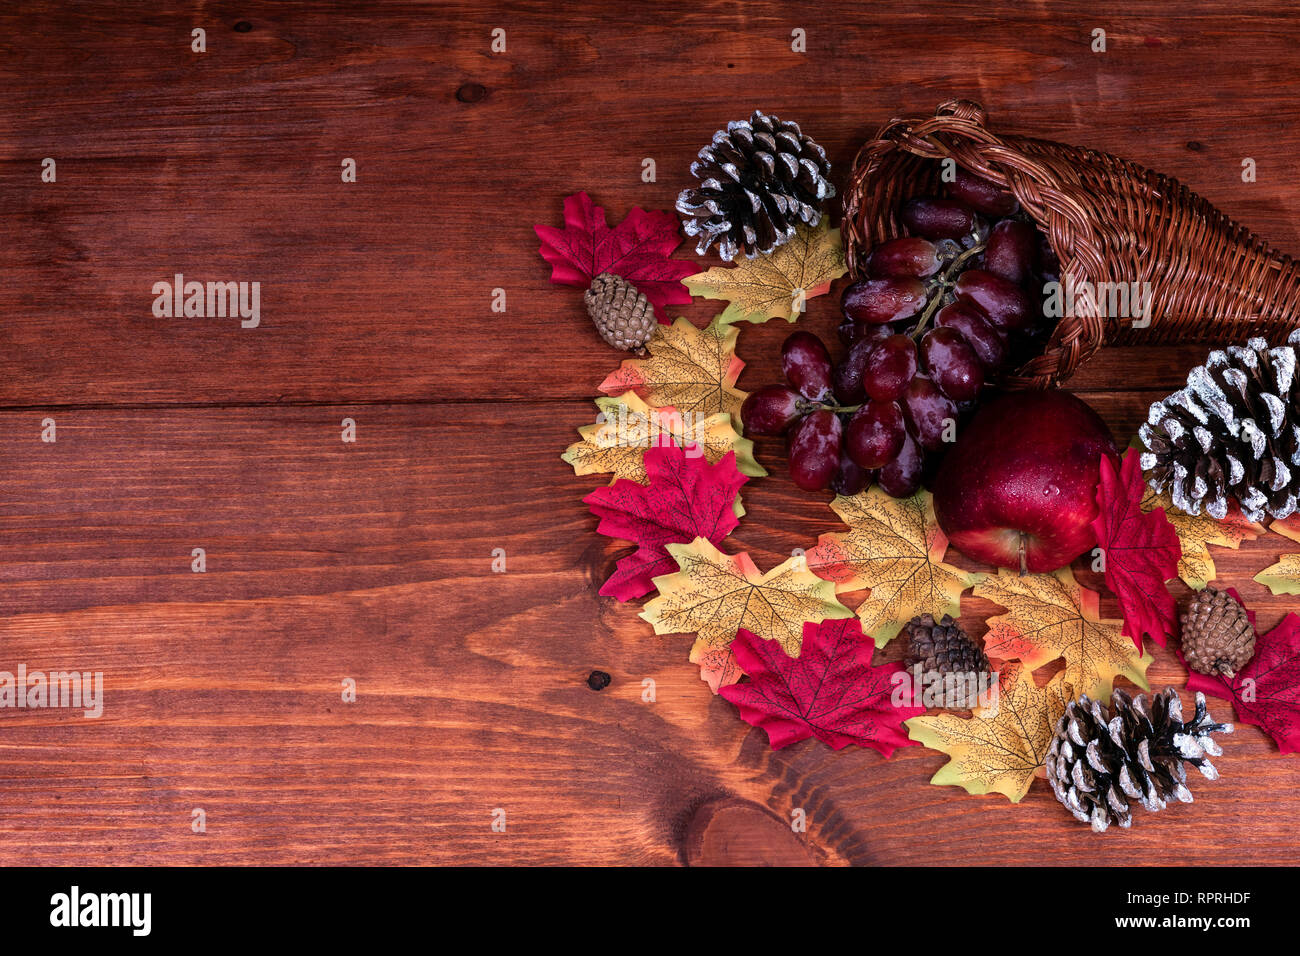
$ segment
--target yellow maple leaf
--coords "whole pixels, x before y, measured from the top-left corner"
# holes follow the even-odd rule
[[[726,412],[702,417],[693,413],[682,414],[672,407],[652,408],[632,391],[617,397],[602,397],[594,400],[600,412],[597,422],[577,429],[582,440],[571,445],[561,457],[574,468],[576,475],[611,473],[611,481],[624,478],[645,484],[647,479],[643,455],[648,448],[670,439],[679,444],[697,443],[708,462],[716,463],[730,451],[736,452],[736,468],[747,476],[762,476],[768,474],[753,458],[753,441],[740,437]]]
[[[1254,580],[1268,587],[1274,595],[1291,594],[1300,594],[1300,554],[1279,554],[1279,560],[1255,576]],[[1268,531],[1277,533],[1296,541],[1300,541],[1300,512],[1284,518],[1271,520]]]
[[[666,544],[667,549],[677,562],[679,571],[653,578],[659,594],[647,604],[639,616],[653,624],[656,634],[697,633],[697,638],[691,652],[691,662],[701,663],[709,651],[728,647],[741,627],[760,637],[778,641],[789,656],[797,658],[801,649],[803,623],[854,616],[852,611],[837,601],[833,584],[808,572],[803,556],[794,556],[763,575],[745,551],[735,555],[724,554],[703,537],[688,544]]]
[[[840,234],[824,218],[818,227],[799,226],[794,237],[768,254],[751,259],[740,259],[734,267],[716,267],[682,280],[694,296],[727,300],[730,304],[716,321],[725,324],[741,321],[762,322],[775,317],[795,321],[803,310],[805,300],[828,292],[831,282],[847,273]]]
[[[745,364],[734,353],[740,329],[723,324],[716,318],[704,329],[698,329],[686,318],[678,318],[671,326],[657,325],[646,347],[650,353],[647,359],[627,359],[598,386],[602,392],[612,396],[632,389],[653,407],[671,406],[680,411],[708,415],[725,412],[732,417],[733,424],[740,427],[739,408],[748,394],[733,387]]]
[[[973,593],[1008,609],[1006,614],[989,618],[983,647],[988,656],[1002,660],[1017,659],[1032,671],[1058,658],[1065,658],[1064,679],[1075,695],[1086,694],[1095,699],[1108,699],[1116,676],[1124,676],[1143,689],[1149,689],[1145,673],[1153,657],[1139,652],[1132,639],[1122,634],[1123,620],[1099,618],[1098,593],[1077,584],[1068,566],[1052,574],[1029,574],[1022,576],[1005,568],[981,582]]]
[[[1254,580],[1266,586],[1274,595],[1293,594],[1300,594],[1300,554],[1279,554],[1279,560],[1255,576]]]
[[[1275,519],[1270,522],[1267,531],[1275,532],[1300,543],[1300,512],[1296,512],[1285,518]]]
[[[1044,760],[1057,723],[1064,712],[1068,692],[1061,673],[1039,689],[1027,669],[1015,664],[1007,664],[1000,670],[996,706],[977,708],[969,719],[949,714],[927,715],[907,720],[910,738],[931,749],[948,754],[951,759],[931,778],[931,784],[961,786],[972,794],[1001,793],[1017,804],[1025,795]]]
[[[1192,589],[1199,590],[1215,579],[1217,571],[1208,546],[1213,545],[1237,549],[1244,540],[1252,540],[1265,532],[1263,526],[1245,518],[1235,504],[1224,519],[1219,520],[1206,515],[1189,515],[1174,506],[1170,494],[1147,488],[1141,503],[1142,512],[1149,512],[1158,507],[1163,508],[1180,541],[1182,554],[1177,571],[1179,577]]]
[[[942,562],[949,542],[936,521],[931,494],[923,490],[908,499],[895,499],[876,486],[851,497],[837,496],[830,505],[851,531],[822,534],[816,547],[807,552],[808,567],[816,574],[835,582],[837,593],[871,588],[868,598],[857,608],[864,632],[874,638],[878,647],[886,645],[914,615],[928,612],[937,619],[946,614],[960,616],[960,593],[983,579],[983,574],[967,572]]]

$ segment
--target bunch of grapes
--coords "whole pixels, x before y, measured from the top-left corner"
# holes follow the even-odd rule
[[[794,332],[782,347],[782,364],[788,385],[770,385],[751,394],[741,409],[746,435],[788,434],[790,473],[799,488],[854,494],[876,481],[891,496],[912,495],[934,470],[962,420],[970,414],[997,374],[1039,353],[1055,322],[1044,317],[1042,286],[1057,279],[1060,267],[1047,241],[1011,194],[959,168],[945,198],[912,198],[903,204],[899,216],[909,234],[877,245],[866,259],[866,276],[846,287],[842,299],[843,320],[838,331],[848,353],[834,365],[825,344],[810,332]]]

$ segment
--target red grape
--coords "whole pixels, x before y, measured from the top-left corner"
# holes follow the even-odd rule
[[[956,402],[971,400],[977,397],[984,384],[984,369],[975,352],[956,329],[948,327],[931,328],[922,338],[921,349],[929,376],[944,394]]]
[[[949,194],[954,198],[963,202],[977,211],[990,216],[1001,217],[1014,213],[1018,207],[1018,203],[1014,195],[988,180],[960,167],[956,167],[954,181],[948,185]]]
[[[908,335],[896,334],[875,344],[865,358],[862,375],[863,390],[868,397],[876,401],[891,402],[900,397],[917,371],[918,363],[915,344]]]
[[[874,343],[882,341],[903,331],[911,331],[915,316],[911,318],[890,324],[877,325],[863,324],[863,331],[859,333],[859,339],[867,339]]]
[[[860,467],[849,457],[843,448],[841,448],[839,465],[836,474],[831,483],[832,490],[839,495],[849,496],[857,494],[869,486],[874,479],[874,472]]]
[[[904,277],[925,278],[939,271],[941,263],[935,244],[919,236],[904,236],[883,242],[874,248],[867,259],[866,268],[868,275],[874,277]]]
[[[1002,277],[981,269],[967,269],[957,280],[954,290],[957,296],[971,299],[983,309],[994,326],[1003,331],[1023,328],[1030,319],[1032,306],[1027,294],[1018,286]]]
[[[1031,278],[1037,247],[1036,230],[1028,223],[1015,220],[1005,220],[996,224],[991,231],[984,253],[986,270],[1018,285],[1023,285]]]
[[[1059,281],[1061,267],[1059,260],[1046,235],[1039,231],[1038,236],[1038,277],[1043,283]]]
[[[872,402],[866,404],[854,414],[847,427],[844,444],[849,457],[863,469],[875,469],[884,466],[900,452],[906,434],[902,413],[894,402]]]
[[[900,402],[909,433],[928,451],[942,449],[946,439],[955,439],[955,426],[958,412],[955,405],[927,377],[917,376],[911,383]]]
[[[813,491],[826,488],[839,468],[842,427],[840,420],[832,411],[821,409],[803,418],[789,434],[789,467],[792,478],[797,486],[804,490]]]
[[[905,434],[903,444],[897,456],[880,470],[877,479],[881,489],[891,496],[898,498],[911,496],[920,488],[924,461],[921,449],[911,436]]]
[[[876,343],[871,339],[863,339],[854,343],[845,357],[834,369],[833,380],[835,396],[842,405],[851,405],[858,404],[865,400],[865,392],[863,386],[863,375],[866,358]]]
[[[837,328],[837,334],[841,341],[846,347],[850,347],[858,341],[865,339],[873,341],[879,341],[895,333],[889,324],[880,325],[863,322],[858,322],[845,318]]]
[[[798,393],[783,385],[767,385],[753,392],[746,398],[741,407],[741,417],[745,435],[780,435],[801,416],[806,409]]]
[[[830,397],[832,368],[829,354],[823,342],[811,332],[801,330],[793,333],[785,340],[781,352],[783,372],[787,380],[798,392],[811,401],[824,401]]]
[[[856,340],[857,336],[856,334],[859,324],[848,318],[844,318],[839,324],[836,329],[837,335],[841,343],[846,347],[850,347]]]
[[[1001,367],[1007,355],[1007,343],[998,330],[994,328],[981,308],[970,299],[959,299],[939,310],[934,319],[934,326],[957,329],[987,370],[995,370]]]
[[[841,302],[844,316],[860,323],[882,324],[906,319],[919,313],[926,305],[926,288],[919,279],[908,277],[887,277],[876,279],[864,279],[854,282],[845,289]]]
[[[902,222],[909,232],[932,240],[961,238],[975,230],[976,216],[969,206],[951,199],[923,198],[913,198],[905,202],[901,209]]]

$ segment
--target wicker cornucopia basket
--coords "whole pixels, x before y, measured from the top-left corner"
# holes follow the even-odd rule
[[[1026,211],[1046,233],[1062,267],[1061,282],[1082,290],[1146,284],[1150,305],[1136,324],[1129,315],[1112,315],[1104,295],[1080,295],[1073,311],[1061,318],[1045,350],[1004,381],[1009,387],[1049,387],[1067,378],[1077,366],[1105,343],[1197,342],[1229,345],[1258,334],[1278,345],[1300,321],[1300,265],[1272,248],[1175,180],[1108,154],[1048,141],[990,133],[982,106],[966,99],[942,103],[932,119],[891,121],[858,151],[845,192],[842,229],[850,274],[857,279],[872,245],[904,233],[896,212],[909,196],[940,193],[941,162],[945,158],[1012,191]]]

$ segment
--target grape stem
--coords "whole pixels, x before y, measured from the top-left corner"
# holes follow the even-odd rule
[[[1019,576],[1022,577],[1026,576],[1028,572],[1027,567],[1027,534],[1023,531],[1019,531],[1019,561],[1020,567]]]
[[[915,342],[927,328],[930,321],[942,302],[945,295],[955,284],[964,264],[973,256],[984,250],[988,240],[978,241],[955,258],[937,279],[934,291],[919,321],[909,334]]]
[[[797,415],[801,418],[818,411],[829,411],[835,414],[856,412],[861,408],[862,404],[847,406],[834,405],[830,400],[823,401],[809,400],[801,397],[797,400],[796,407]]]

